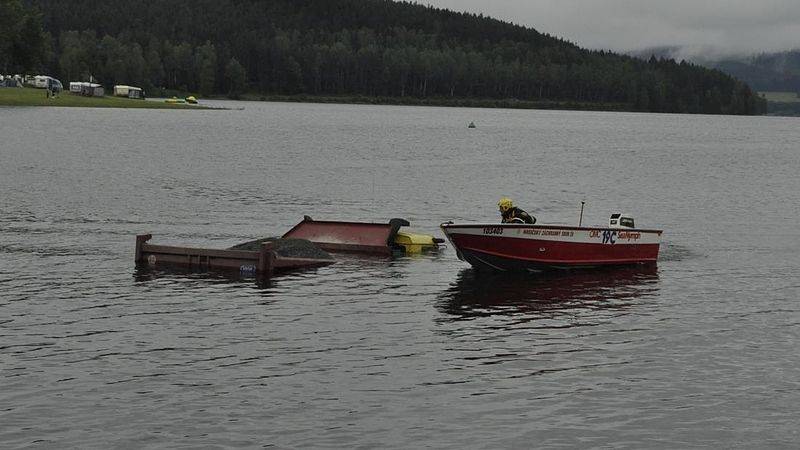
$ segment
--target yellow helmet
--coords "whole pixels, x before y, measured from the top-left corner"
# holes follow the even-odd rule
[[[506,197],[504,197],[499,200],[498,205],[500,211],[504,213],[505,212],[513,208],[513,204],[512,200]]]

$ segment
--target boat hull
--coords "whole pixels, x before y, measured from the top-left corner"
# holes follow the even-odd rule
[[[630,265],[653,264],[657,262],[662,230],[623,229],[557,226],[549,225],[493,224],[458,225],[447,223],[440,226],[458,254],[458,257],[479,269],[502,271],[536,271]]]

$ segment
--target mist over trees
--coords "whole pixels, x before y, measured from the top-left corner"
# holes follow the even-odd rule
[[[710,62],[713,66],[733,75],[760,90],[767,91],[790,91],[800,94],[800,50],[772,53],[765,53],[743,58],[727,58]]]
[[[589,51],[537,31],[477,15],[448,11],[405,2],[380,0],[52,0],[24,0],[26,4],[40,12],[44,28],[42,49],[37,54],[39,68],[68,82],[92,76],[107,85],[119,83],[144,86],[151,93],[164,89],[237,97],[245,93],[270,94],[347,95],[424,98],[475,98],[608,104],[639,111],[744,114],[763,113],[765,104],[746,85],[718,71],[668,59],[643,60],[601,51]],[[32,63],[16,62],[18,68]],[[0,0],[4,3],[20,3],[15,0]]]
[[[753,89],[757,91],[800,92],[800,50],[795,50],[772,52],[765,52],[750,54],[736,54],[720,55],[714,52],[690,52],[679,46],[662,46],[629,52],[631,56],[646,57],[653,55],[664,58],[685,59],[690,62],[704,67],[718,69],[746,83]]]

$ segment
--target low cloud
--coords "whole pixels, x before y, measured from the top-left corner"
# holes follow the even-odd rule
[[[708,54],[742,54],[795,49],[800,48],[800,3],[796,0],[715,0],[699,2],[695,0],[509,0],[424,0],[423,3],[459,11],[475,12],[535,28],[539,31],[563,38],[586,48],[626,51],[665,46],[681,47],[687,56],[697,53]]]

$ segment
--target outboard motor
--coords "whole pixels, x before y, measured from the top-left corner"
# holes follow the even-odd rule
[[[610,216],[609,222],[609,227],[614,228],[635,228],[634,219],[633,217],[627,214],[615,213]]]

